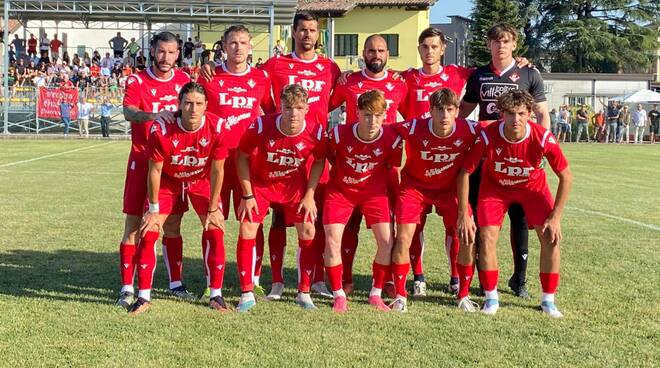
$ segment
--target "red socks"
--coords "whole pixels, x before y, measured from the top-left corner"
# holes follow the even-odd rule
[[[225,265],[225,257],[224,234],[222,230],[218,229],[204,231],[203,237],[207,243],[208,250],[207,257],[205,257],[205,263],[207,272],[209,276],[209,287],[213,289],[221,289],[223,285]]]
[[[457,299],[460,300],[465,297],[469,295],[469,290],[472,280],[474,273],[474,265],[470,264],[471,265],[465,265],[457,264],[456,266],[459,279],[459,288],[457,296]]]
[[[325,281],[324,276],[324,260],[323,256],[325,245],[325,233],[322,224],[317,223],[314,241],[313,245],[316,259],[314,271],[313,283]]]
[[[298,292],[310,293],[312,276],[316,261],[316,253],[313,244],[313,239],[306,240],[298,239],[299,248],[297,253],[298,281]]]
[[[256,258],[254,276],[258,278],[261,276],[263,258],[264,250],[264,243],[263,224],[260,225],[257,231],[257,236],[255,245],[256,249]]]
[[[156,231],[150,231],[146,233],[144,237],[140,239],[137,249],[138,284],[138,290],[148,290],[152,288],[153,280],[153,276],[156,266],[156,253],[155,244],[161,234]]]
[[[389,273],[391,276],[391,271],[390,265],[384,265],[374,262],[372,264],[372,271],[373,283],[372,285],[374,288],[383,289],[386,280]]]
[[[283,265],[286,243],[286,227],[278,228],[271,227],[269,233],[268,241],[269,243],[270,259],[272,275],[272,282],[284,283],[283,270]]]
[[[413,271],[413,275],[424,275],[423,264],[424,241],[423,234],[423,225],[417,225],[417,226],[413,236],[409,250],[410,262]]]
[[[133,284],[133,280],[135,269],[135,265],[136,245],[130,244],[120,243],[120,273],[122,285],[131,286],[131,288]]]
[[[163,237],[162,241],[163,249],[163,256],[168,273],[169,283],[169,288],[171,289],[182,285],[183,252],[183,243],[182,239],[179,235],[178,237]]]
[[[242,292],[251,292],[254,288],[253,280],[255,251],[255,245],[256,239],[243,239],[239,235],[237,247],[237,264],[239,280]]]
[[[497,289],[498,280],[499,274],[499,270],[481,270],[477,273],[479,274],[480,281],[483,287],[484,291],[492,291]]]
[[[539,275],[541,284],[542,292],[546,294],[553,294],[555,293],[559,283],[559,273],[545,273],[541,272]]]
[[[353,283],[352,270],[356,250],[358,245],[359,225],[356,228],[350,221],[345,228],[343,236],[342,235],[341,253],[343,268],[343,281],[346,283]]]
[[[331,289],[331,291],[335,292],[341,290],[342,290],[342,270],[343,268],[341,264],[334,266],[326,266],[325,269],[328,276]]]
[[[406,278],[408,273],[410,269],[410,263],[402,264],[398,264],[392,263],[392,272],[396,293],[396,294],[401,296],[407,298],[406,282]]]
[[[451,277],[454,278],[459,277],[459,274],[457,266],[457,261],[459,250],[459,245],[460,247],[459,241],[457,235],[446,236],[446,241],[448,244],[449,252],[448,256],[449,258]]]

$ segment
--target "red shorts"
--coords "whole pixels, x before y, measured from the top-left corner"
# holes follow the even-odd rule
[[[391,215],[389,203],[389,199],[387,195],[380,195],[370,196],[362,194],[356,194],[348,195],[329,184],[326,189],[326,194],[323,212],[323,224],[346,224],[355,208],[359,208],[364,216],[368,226],[380,223],[391,223]]]
[[[421,224],[421,215],[426,214],[426,209],[431,205],[435,206],[437,214],[443,217],[443,222],[448,235],[454,235],[456,226],[458,213],[458,203],[457,194],[455,189],[445,190],[431,190],[418,188],[408,183],[404,180],[401,185],[396,208],[396,222],[402,224]]]
[[[188,182],[180,182],[164,177],[161,180],[161,186],[159,192],[159,212],[162,214],[184,214],[188,209],[188,199],[196,212],[199,216],[206,216],[208,211],[210,198],[210,181],[207,179]],[[222,202],[217,205],[222,209]]]
[[[221,192],[221,199],[223,206],[224,218],[229,219],[230,201],[233,201],[233,205],[235,217],[238,219],[238,207],[240,203],[242,195],[242,188],[241,188],[236,169],[235,158],[235,150],[231,150],[224,164],[224,171],[223,186]]]
[[[512,203],[517,203],[521,205],[526,216],[529,227],[541,226],[549,216],[554,207],[554,201],[547,185],[547,183],[541,191],[524,189],[503,189],[490,184],[487,179],[481,181],[477,209],[478,226],[501,226],[503,221],[504,216]]]
[[[129,157],[126,173],[123,201],[123,213],[130,215],[141,217],[144,213],[144,207],[147,200],[147,188],[148,166],[148,160],[136,159],[132,153]]]
[[[252,213],[253,222],[258,223],[262,223],[264,218],[268,212],[268,208],[272,208],[282,210],[284,214],[284,219],[286,224],[304,223],[304,212],[297,213],[298,206],[303,197],[306,187],[306,182],[300,182],[292,183],[288,181],[286,182],[276,182],[266,185],[260,185],[253,182],[252,187],[253,192],[260,214]],[[247,216],[243,221],[248,222]]]

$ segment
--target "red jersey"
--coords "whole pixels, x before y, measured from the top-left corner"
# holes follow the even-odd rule
[[[504,137],[504,121],[496,121],[481,131],[480,136],[464,163],[464,168],[471,173],[475,170],[482,158],[485,158],[482,168],[482,183],[486,183],[503,188],[527,189],[539,191],[547,185],[545,171],[541,166],[543,157],[547,158],[548,162],[555,173],[562,171],[569,165],[553,135],[541,126],[533,122],[528,122],[525,136],[521,141],[512,142]]]
[[[383,126],[379,135],[375,140],[367,142],[359,138],[357,133],[358,123],[338,125],[329,132],[328,158],[332,166],[330,176],[330,183],[336,188],[347,194],[374,195],[382,195],[387,193],[389,168],[400,166],[402,155],[402,140],[393,126]]]
[[[388,124],[397,122],[397,111],[403,108],[408,93],[408,89],[405,81],[401,78],[395,80],[389,71],[385,71],[385,75],[377,79],[369,77],[364,70],[349,74],[345,84],[336,86],[330,101],[330,108],[334,109],[340,106],[344,102],[346,102],[346,123],[353,123],[358,121],[358,99],[361,94],[370,90],[377,89],[384,93],[387,104],[387,115],[385,121]]]
[[[271,79],[273,97],[278,111],[281,110],[280,94],[284,87],[291,84],[299,84],[307,90],[309,97],[309,111],[307,115],[308,121],[316,121],[327,127],[329,99],[336,82],[341,72],[338,66],[333,60],[321,55],[317,55],[311,60],[302,60],[294,52],[287,55],[276,55],[267,60],[261,68],[267,72]]]
[[[224,65],[215,68],[215,76],[210,82],[203,78],[198,81],[207,91],[208,111],[220,116],[220,120],[224,130],[228,133],[227,144],[229,149],[233,149],[238,146],[240,138],[247,128],[256,118],[262,114],[262,110],[266,113],[271,113],[276,110],[270,94],[270,78],[266,72],[249,66],[245,72],[236,74],[228,71]]]
[[[430,75],[424,74],[421,68],[417,69],[411,68],[401,74],[406,82],[408,89],[407,103],[403,107],[402,114],[405,120],[409,121],[415,118],[430,118],[430,109],[429,98],[432,93],[443,88],[448,88],[453,91],[460,97],[470,75],[474,69],[458,66],[453,64],[442,67],[437,74]]]
[[[307,167],[308,161],[312,161],[325,158],[327,139],[323,126],[315,122],[306,122],[301,132],[295,135],[287,135],[282,132],[280,126],[281,114],[271,114],[257,118],[250,126],[241,139],[238,149],[250,156],[250,177],[252,182],[263,186],[274,181],[298,181],[306,183],[308,179],[308,172]]]
[[[156,113],[165,110],[175,112],[178,108],[178,94],[183,85],[190,81],[190,77],[186,74],[175,69],[169,79],[160,79],[154,75],[150,67],[128,77],[126,81],[125,94],[123,101],[123,107],[132,106],[142,111],[152,113]],[[148,159],[146,147],[149,132],[151,128],[152,121],[141,123],[135,123],[131,122],[131,137],[132,143],[131,154],[138,158]]]
[[[411,181],[417,188],[433,190],[446,190],[455,188],[457,176],[469,151],[478,136],[476,122],[472,122],[458,118],[451,133],[445,137],[439,137],[432,131],[432,119],[428,118],[394,125],[406,143],[406,162],[401,174],[403,179]]]
[[[30,38],[27,42],[28,46],[28,51],[32,52],[36,52],[37,43],[37,39]]]
[[[227,158],[227,151],[222,134],[222,127],[217,116],[207,112],[202,119],[201,125],[194,131],[189,131],[184,128],[179,117],[176,123],[166,124],[159,121],[152,125],[148,143],[149,151],[149,159],[155,162],[163,162],[162,176],[180,182],[189,182],[208,178],[211,166],[213,160],[221,160]]]
[[[53,52],[58,53],[61,46],[62,46],[62,42],[60,40],[53,39],[50,43],[50,47]]]

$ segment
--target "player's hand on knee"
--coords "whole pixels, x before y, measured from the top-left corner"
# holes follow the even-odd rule
[[[545,236],[549,243],[553,246],[557,246],[562,239],[560,220],[552,216],[550,216],[544,223],[542,228],[542,232],[543,236]]]
[[[225,229],[225,221],[223,213],[220,209],[221,208],[217,208],[213,211],[209,211],[205,220],[204,229],[208,230],[210,225],[222,230],[224,233]]]
[[[259,211],[255,198],[248,199],[242,199],[239,205],[239,209],[238,210],[241,223],[246,217],[249,222],[254,222],[252,214],[254,210],[255,215],[259,215]]]
[[[140,227],[140,237],[144,237],[148,231],[160,231],[161,227],[160,218],[159,214],[147,212],[144,216],[142,220]]]
[[[476,226],[474,219],[470,216],[464,215],[466,216],[459,216],[457,223],[457,231],[459,239],[460,244],[463,245],[473,244],[475,242]]]
[[[317,218],[317,209],[315,201],[313,195],[306,195],[300,203],[298,207],[297,212],[299,215],[303,210],[303,222],[307,222],[309,217],[309,223],[315,223]]]

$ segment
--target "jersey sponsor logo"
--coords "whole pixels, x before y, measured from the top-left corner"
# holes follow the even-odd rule
[[[301,70],[297,72],[297,74],[302,75],[309,77],[311,76],[315,76],[318,75],[314,72],[306,69],[305,70]]]
[[[527,182],[529,180],[527,179],[514,180],[504,179],[500,179],[498,182],[503,186],[512,186]]]
[[[498,112],[497,105],[496,107],[496,102],[490,102],[486,107],[486,112],[489,114],[493,114]]]
[[[202,137],[202,138],[199,142],[199,143],[202,147],[206,147],[210,142],[204,137]]]
[[[452,162],[440,168],[435,168],[426,170],[425,175],[427,177],[432,177],[438,175],[452,167],[454,164],[454,162]]]
[[[433,153],[429,151],[420,151],[420,156],[422,160],[428,161],[432,161],[437,163],[444,162],[451,162],[455,160],[461,153]]]
[[[517,163],[521,163],[524,161],[521,159],[519,159],[515,157],[507,157],[503,159],[510,163],[516,164]]]
[[[371,162],[365,162],[363,163],[354,161],[352,158],[348,157],[350,158],[346,158],[346,163],[358,173],[366,173],[374,169],[377,165],[377,163]]]
[[[171,164],[173,165],[188,166],[186,167],[205,166],[208,157],[200,157],[185,155],[177,154],[179,155],[172,155],[171,160]]]
[[[371,175],[367,175],[367,176],[357,179],[351,177],[345,176],[342,180],[345,184],[354,185],[359,184],[367,180],[370,176]],[[347,250],[350,251],[350,250],[351,249]]]
[[[432,88],[436,89],[435,88],[443,86],[443,83],[441,83],[433,81],[433,82],[426,83],[424,86]]]
[[[365,161],[371,158],[371,156],[366,154],[358,154],[354,156],[354,157],[360,160]]]
[[[234,92],[237,93],[242,93],[247,92],[247,89],[240,87],[233,87],[228,89],[228,91]]]
[[[252,79],[249,79],[247,83],[250,88],[254,88],[256,86],[256,82]]]
[[[297,84],[303,87],[308,91],[315,92],[323,92],[323,88],[326,82],[321,80],[298,79],[298,77],[294,75],[289,75],[289,84]]]
[[[507,166],[505,162],[495,161],[494,164],[495,164],[494,171],[505,174],[508,176],[517,177],[529,177],[531,172],[535,168],[531,167]]]
[[[177,100],[177,96],[171,95],[168,95],[161,97],[159,100],[167,102],[170,102],[174,100]]]
[[[479,81],[487,81],[494,80],[494,76],[490,75],[479,76]]]
[[[324,70],[324,66],[320,64],[316,64],[316,67],[319,71],[323,71]]]
[[[273,179],[285,177],[294,172],[298,170],[298,168],[293,168],[295,169],[284,170],[286,171],[280,171],[270,172],[268,177]]]
[[[437,146],[439,147],[435,147],[434,150],[443,151],[452,150],[452,148],[451,147],[443,146]]]
[[[266,162],[276,163],[281,166],[295,167],[299,167],[304,160],[304,159],[300,158],[283,155],[278,152],[267,152]]]
[[[424,89],[417,89],[416,92],[416,97],[417,101],[428,101],[429,95]]]
[[[501,83],[495,82],[493,83],[482,83],[480,88],[480,97],[482,101],[496,101],[500,96],[509,91],[519,89],[519,87],[517,84],[507,83]]]
[[[219,99],[218,104],[224,106],[230,106],[235,109],[241,108],[246,109],[253,109],[254,105],[258,98],[253,97],[237,96],[232,96],[228,93],[219,93]],[[244,93],[247,90],[242,89]]]
[[[226,119],[221,118],[219,119],[219,123],[220,125],[224,125],[225,129],[230,129],[237,124],[242,120],[246,119],[251,117],[251,113],[247,112],[248,113],[244,113],[237,116],[232,115],[227,117]],[[249,127],[248,129],[252,129],[255,128],[254,123],[252,123]]]
[[[190,146],[181,151],[181,153],[194,152],[199,152],[199,151],[196,147],[192,146]]]

